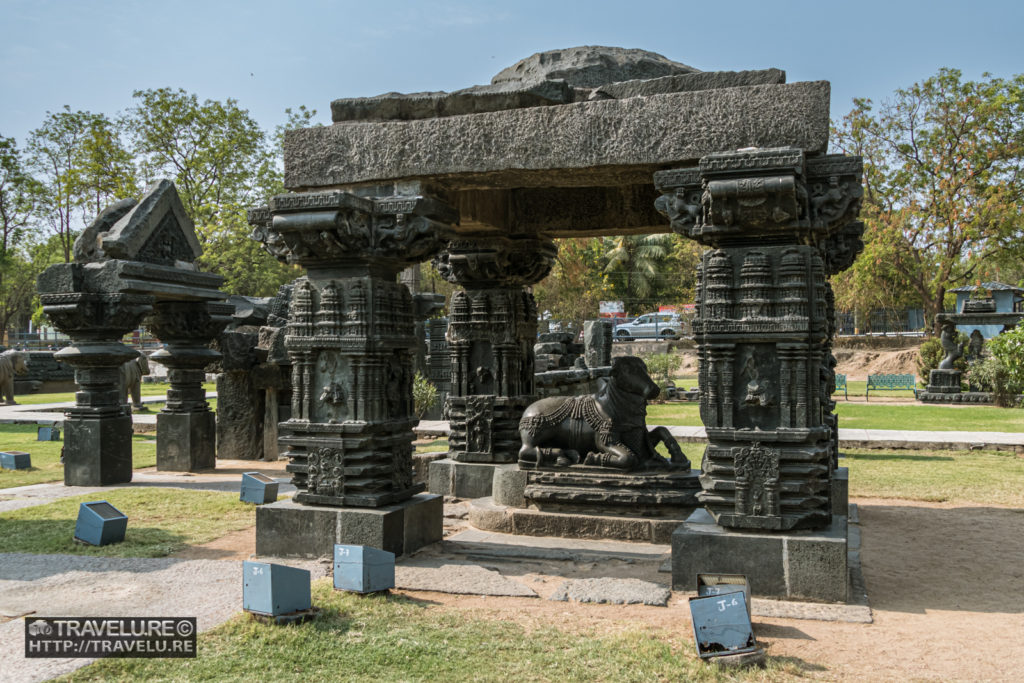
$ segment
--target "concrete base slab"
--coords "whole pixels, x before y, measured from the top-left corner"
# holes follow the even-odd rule
[[[680,518],[662,517],[636,517],[543,511],[497,504],[491,497],[470,501],[469,523],[477,529],[528,536],[553,536],[584,539],[605,539],[663,544],[669,543],[675,530],[684,520]]]
[[[694,590],[696,575],[700,573],[742,574],[747,577],[753,594],[758,596],[831,602],[846,602],[849,594],[846,517],[836,516],[828,528],[818,531],[792,531],[784,533],[772,533],[730,530],[717,525],[706,511],[702,509],[693,513],[672,535],[672,587],[677,590]]]
[[[548,599],[555,601],[568,601],[605,604],[641,604],[666,607],[672,593],[667,587],[660,584],[637,579],[597,578],[568,580],[561,584]]]
[[[286,557],[333,557],[334,544],[365,545],[402,555],[441,540],[443,533],[443,504],[440,495],[420,494],[398,504],[376,508],[336,507],[297,504],[290,499],[256,507],[256,554]]]
[[[444,458],[430,463],[428,473],[428,489],[430,493],[464,499],[470,499],[491,496],[495,469],[501,465],[493,463],[471,463],[455,461],[449,458]]]
[[[457,594],[516,597],[537,597],[536,592],[522,583],[502,576],[499,572],[475,565],[432,559],[411,559],[403,562],[395,568],[395,586],[401,589],[439,592]]]

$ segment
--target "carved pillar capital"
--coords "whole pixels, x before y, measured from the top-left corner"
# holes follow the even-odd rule
[[[471,238],[461,238],[448,242],[443,252],[434,259],[434,264],[438,271],[447,281],[471,289],[502,287],[521,287],[536,284],[549,274],[557,255],[557,248],[550,239],[535,237],[510,237],[490,235]]]
[[[342,191],[284,194],[272,198],[269,207],[250,210],[248,216],[254,239],[261,242],[266,250],[281,261],[301,264],[309,269],[324,268],[343,269],[347,267],[366,270],[390,277],[406,267],[429,259],[440,250],[452,235],[451,226],[458,222],[458,211],[433,197],[421,196],[368,197]]]

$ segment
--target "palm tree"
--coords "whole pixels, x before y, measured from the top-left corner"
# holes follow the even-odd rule
[[[645,299],[658,287],[662,278],[660,267],[668,256],[672,246],[672,234],[652,234],[650,235],[625,235],[605,239],[606,256],[608,260],[604,272],[614,277],[624,285],[624,293],[628,298]]]

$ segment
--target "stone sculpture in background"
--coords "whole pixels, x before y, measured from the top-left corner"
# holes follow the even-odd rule
[[[688,471],[690,463],[666,428],[660,426],[648,431],[646,424],[646,403],[661,392],[658,386],[649,376],[644,362],[639,358],[627,356],[613,359],[610,377],[596,394],[590,395],[546,398],[533,403],[526,409],[520,422],[522,446],[519,452],[519,465],[521,469],[562,468],[577,466],[609,468],[620,471],[679,469]],[[663,443],[672,457],[669,463],[655,451],[659,443]]]
[[[3,399],[6,405],[16,405],[14,398],[14,375],[24,375],[28,373],[27,352],[9,350],[0,353],[0,399]]]
[[[132,408],[135,412],[143,412],[147,410],[141,399],[141,385],[142,377],[151,374],[147,356],[143,352],[138,357],[125,362],[120,368],[121,386],[121,397],[127,401],[130,397]]]

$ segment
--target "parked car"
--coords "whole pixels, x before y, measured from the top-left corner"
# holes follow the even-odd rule
[[[616,325],[614,329],[614,339],[621,341],[626,341],[634,339],[678,339],[684,335],[684,323],[678,313],[662,312],[642,315],[630,322]]]

